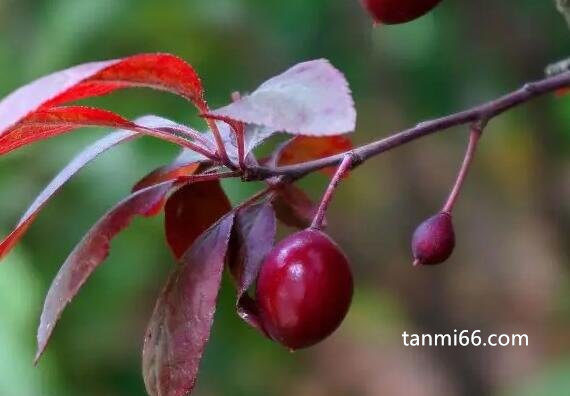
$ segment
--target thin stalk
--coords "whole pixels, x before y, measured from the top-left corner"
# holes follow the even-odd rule
[[[204,146],[204,147],[211,148],[211,143],[200,133],[196,131],[186,127],[182,128],[178,127],[169,126],[165,127],[161,127],[157,128],[157,129],[174,133],[181,135],[190,137]]]
[[[449,195],[447,200],[442,209],[442,212],[451,213],[464,183],[475,153],[479,141],[482,133],[482,127],[478,125],[473,125],[470,132],[468,145],[466,151],[463,161],[454,185]]]
[[[311,225],[311,228],[316,229],[322,229],[324,218],[331,201],[334,193],[337,187],[341,180],[351,168],[353,163],[353,155],[350,153],[344,156],[342,161],[330,182],[323,196],[316,214]]]
[[[205,120],[214,137],[216,145],[216,152],[220,162],[224,165],[231,169],[235,168],[233,163],[230,160],[227,154],[223,140],[220,132],[215,120],[210,118],[205,117]],[[198,105],[199,113],[205,114],[209,114],[209,109],[207,104],[205,100],[202,100]]]
[[[243,124],[238,128],[234,129],[234,131],[236,135],[238,154],[238,158],[239,166],[242,170],[246,169],[245,156],[245,150],[244,129]]]
[[[200,146],[184,137],[171,135],[170,137],[174,137],[173,141],[182,146],[203,155],[210,160],[218,162],[219,158],[213,153],[201,146]],[[137,126],[131,129],[136,132],[140,132],[154,136],[165,140],[164,136],[167,131],[159,129],[148,128],[141,126]]]
[[[225,165],[230,168],[234,167],[233,163],[230,160],[227,154],[224,143],[217,125],[215,120],[209,119],[205,119],[214,137],[216,144],[217,150],[217,154],[221,162]]]

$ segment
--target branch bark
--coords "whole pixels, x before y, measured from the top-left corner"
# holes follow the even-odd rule
[[[517,90],[493,100],[459,112],[439,118],[422,122],[411,128],[396,133],[390,136],[352,150],[351,154],[355,160],[352,165],[353,168],[373,157],[417,139],[435,133],[443,131],[456,126],[474,123],[487,123],[495,117],[507,111],[542,95],[570,86],[570,71],[525,84]],[[345,152],[332,156],[299,164],[279,167],[252,166],[248,168],[244,180],[262,180],[277,176],[282,176],[290,180],[296,180],[310,173],[323,168],[339,165],[343,159],[350,152]]]

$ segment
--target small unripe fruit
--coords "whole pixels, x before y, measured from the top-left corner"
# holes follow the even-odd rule
[[[417,18],[425,14],[435,7],[441,0],[362,0],[363,5],[368,11],[377,23],[386,24],[396,24],[408,22]]]
[[[292,350],[310,346],[324,339],[337,329],[346,315],[351,302],[353,290],[353,279],[347,258],[338,246],[323,232],[313,229],[308,229],[290,235],[275,246],[266,258],[261,268],[256,287],[256,299],[262,324],[271,338]]]
[[[445,261],[452,253],[455,246],[455,238],[451,214],[447,212],[441,212],[431,217],[419,225],[414,232],[412,240],[412,249],[414,260],[414,265],[430,265],[439,264]]]

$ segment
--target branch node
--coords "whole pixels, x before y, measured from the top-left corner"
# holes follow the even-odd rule
[[[536,91],[536,87],[534,83],[525,83],[522,88],[523,91],[529,94],[534,94]]]
[[[477,133],[481,135],[486,127],[490,119],[487,117],[481,117],[478,121],[474,122],[471,126],[471,131]]]
[[[257,180],[260,178],[255,169],[246,166],[245,168],[241,169],[241,180],[245,182],[247,182]]]
[[[354,169],[365,161],[362,155],[360,155],[358,151],[356,149],[350,151],[345,154],[350,157],[351,161],[350,162],[350,169]]]

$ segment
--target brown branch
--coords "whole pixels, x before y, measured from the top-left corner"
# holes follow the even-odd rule
[[[570,86],[570,71],[526,84],[519,89],[494,100],[457,113],[420,123],[414,127],[396,133],[390,136],[352,150],[352,154],[356,161],[352,164],[353,168],[369,159],[382,153],[428,135],[461,125],[473,123],[486,123],[500,114],[542,95]],[[332,156],[299,164],[279,167],[252,166],[247,169],[246,180],[261,180],[276,176],[283,176],[291,180],[296,180],[314,171],[324,168],[339,165],[343,159],[349,152],[345,152]]]

